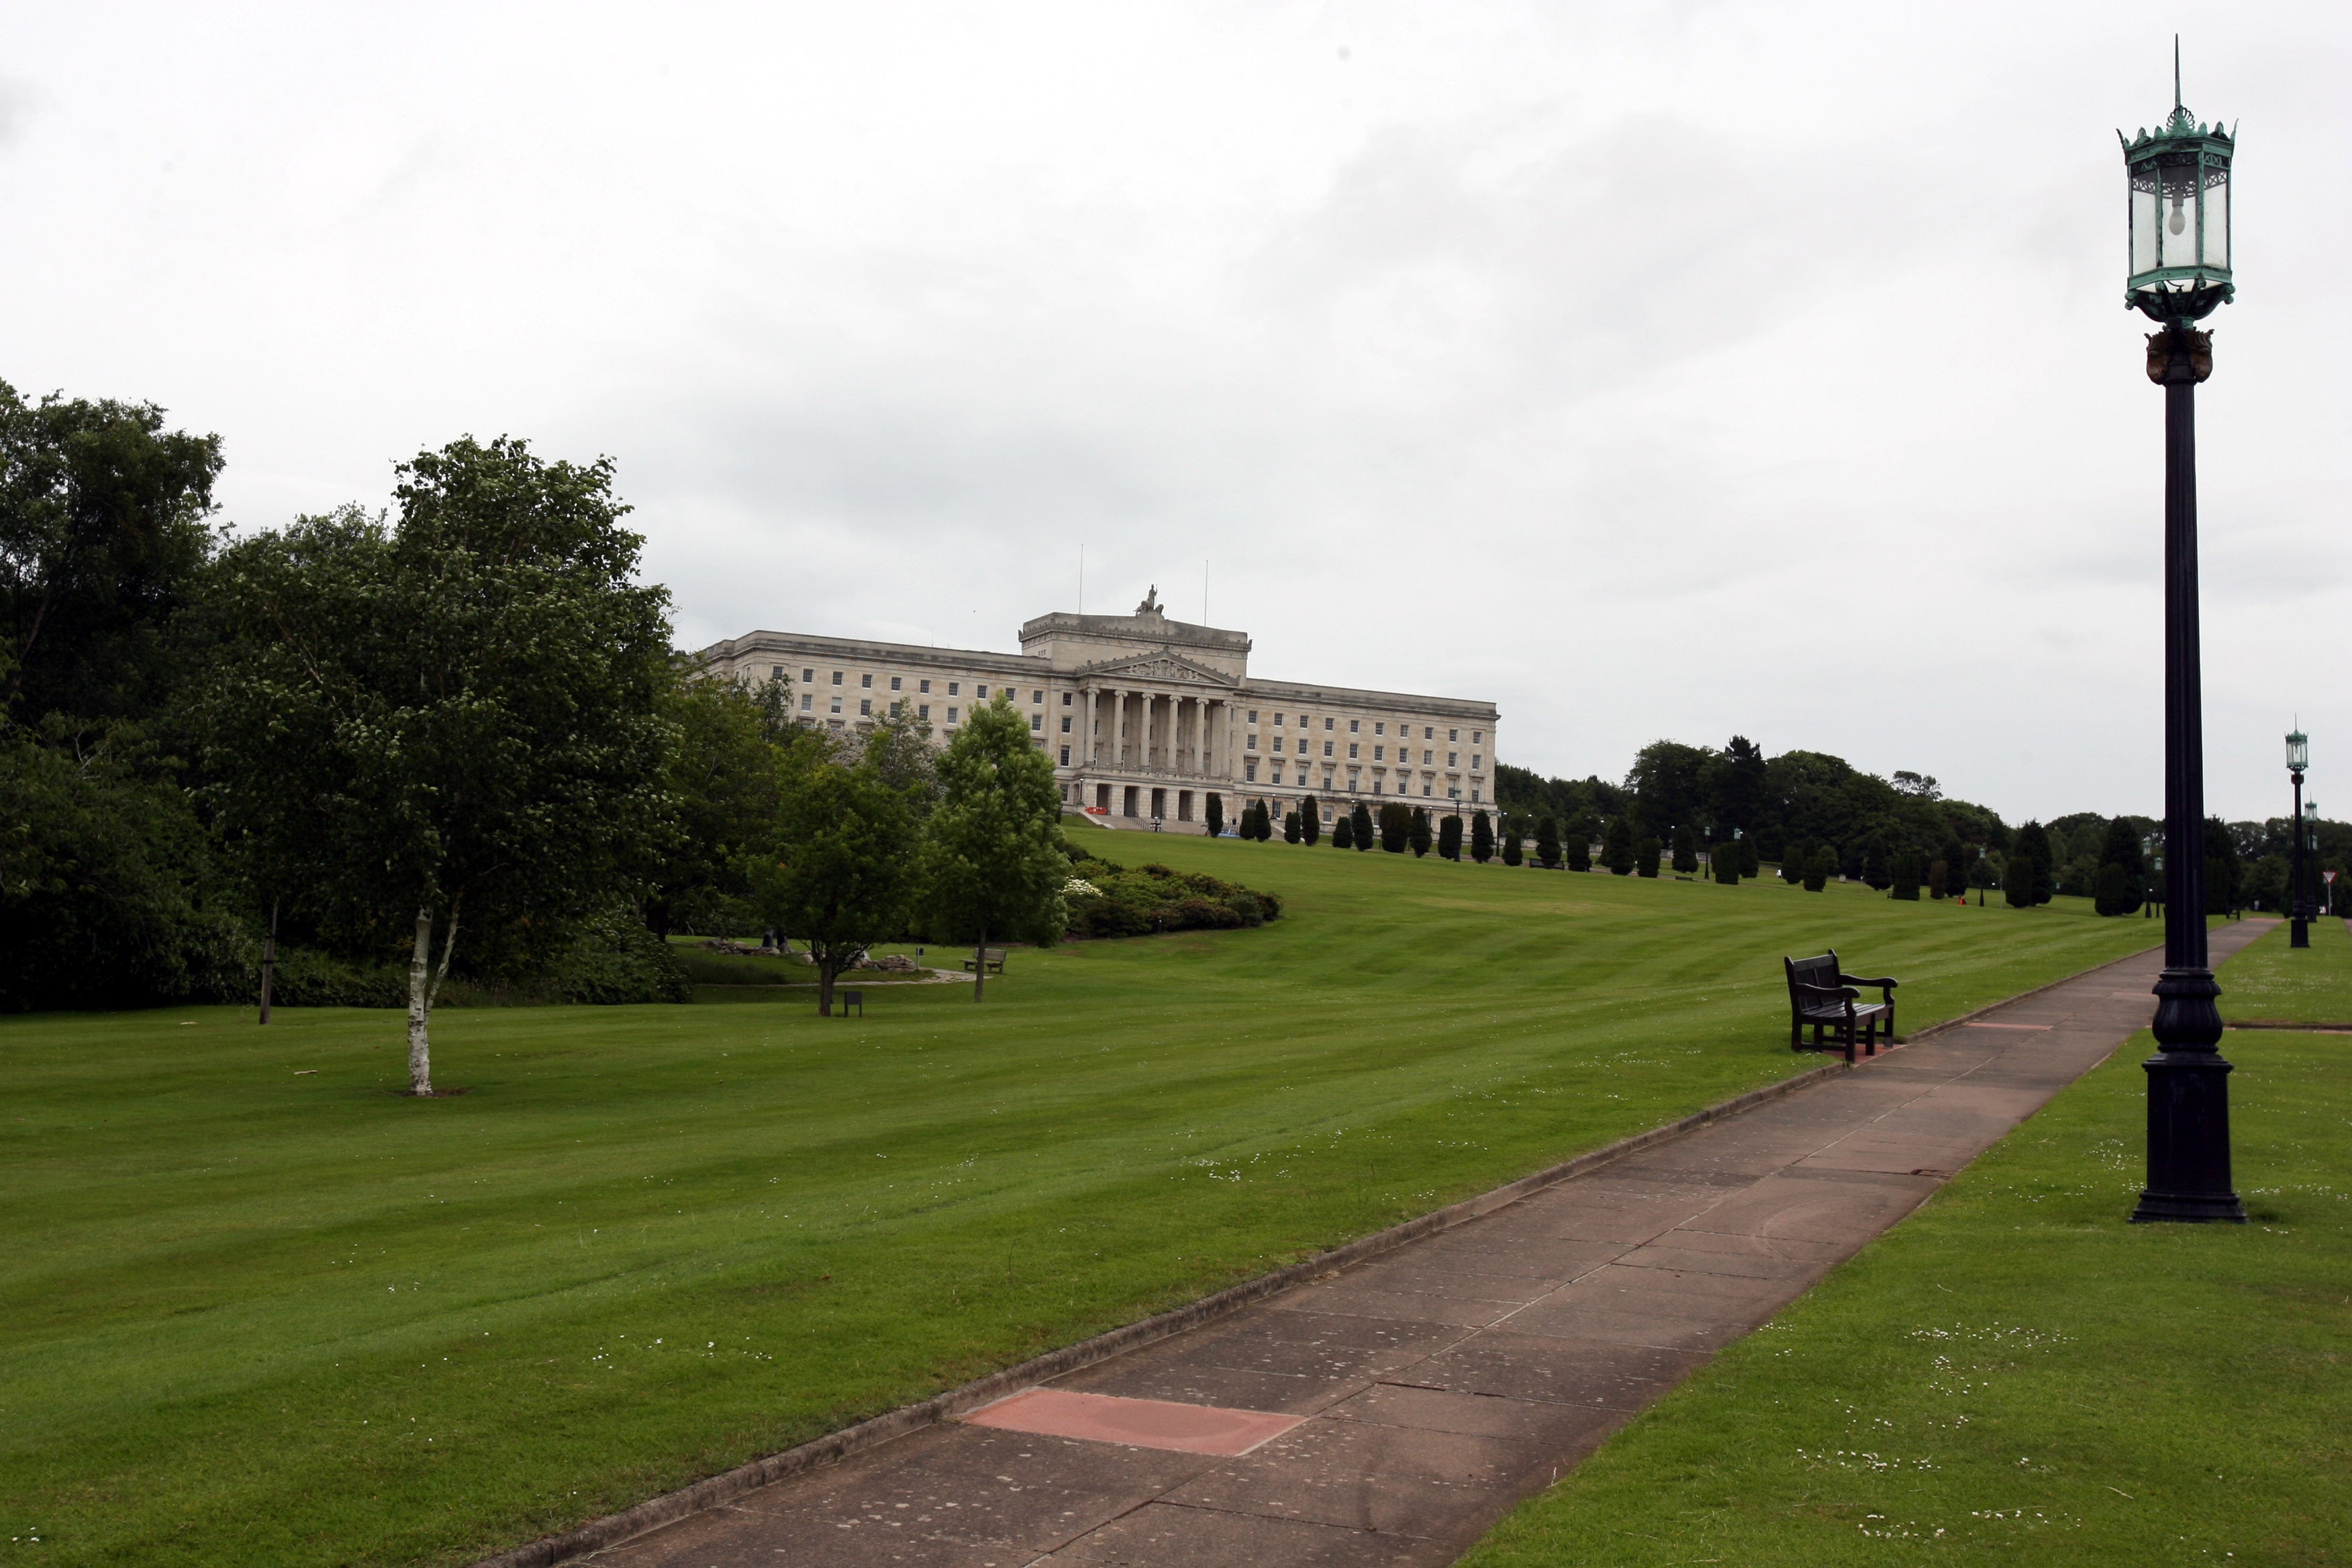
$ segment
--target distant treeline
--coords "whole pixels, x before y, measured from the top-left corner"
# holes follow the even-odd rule
[[[1881,778],[1825,752],[1792,751],[1769,757],[1751,740],[1736,734],[1721,749],[1661,740],[1641,749],[1622,782],[1548,777],[1508,764],[1496,765],[1497,798],[1505,831],[1532,837],[1548,816],[1570,837],[1580,830],[1597,844],[1622,817],[1635,837],[1668,842],[1686,831],[1700,846],[1742,840],[1764,861],[1780,864],[1826,852],[1838,875],[1883,886],[1888,868],[1908,858],[1923,866],[1943,859],[1952,869],[1955,890],[1968,873],[1981,867],[1994,887],[2022,837],[2050,892],[2095,898],[2100,868],[2119,861],[2122,837],[2135,838],[2148,867],[2140,873],[2154,896],[2153,853],[2159,850],[2161,824],[2148,817],[2081,813],[2012,827],[1991,807],[1944,796],[1935,776],[1906,770]],[[2276,910],[2284,902],[2294,831],[2285,818],[2209,825],[2209,854],[2229,905]],[[2316,872],[2352,862],[2352,825],[2325,821],[2315,826],[2320,847],[2309,858],[2315,896],[2325,888]]]

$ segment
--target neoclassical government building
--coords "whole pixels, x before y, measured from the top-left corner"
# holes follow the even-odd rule
[[[1020,627],[1020,655],[761,631],[715,644],[698,655],[707,669],[750,682],[788,679],[802,721],[846,731],[869,728],[898,703],[908,703],[943,745],[972,705],[1005,695],[1025,714],[1035,742],[1054,754],[1065,804],[1088,814],[1197,824],[1208,792],[1223,794],[1229,822],[1247,801],[1263,801],[1279,817],[1307,794],[1318,796],[1328,821],[1336,801],[1349,795],[1402,796],[1460,813],[1491,802],[1497,710],[1491,702],[1267,679],[1249,675],[1247,634],[1170,619],[1153,592],[1131,616],[1045,614]]]

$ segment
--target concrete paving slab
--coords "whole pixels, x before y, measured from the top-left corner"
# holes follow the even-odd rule
[[[1051,1381],[1044,1394],[1082,1408],[1172,1402],[1175,1425],[1270,1419],[1282,1432],[1235,1457],[1138,1447],[1105,1428],[1102,1441],[961,1423],[925,1428],[595,1553],[596,1562],[645,1568],[906,1564],[908,1568],[1420,1568],[1450,1563],[1522,1494],[1549,1482],[1717,1350],[1762,1323],[2148,1021],[2159,953],[2096,970],[1971,1021],[2026,1027],[1951,1029],[1578,1176],[1196,1328]],[[2267,927],[2251,921],[2213,933],[2217,964]]]
[[[962,1416],[970,1426],[1192,1454],[1233,1457],[1244,1455],[1295,1427],[1305,1416],[1181,1402],[1103,1394],[1057,1388],[1033,1388]]]

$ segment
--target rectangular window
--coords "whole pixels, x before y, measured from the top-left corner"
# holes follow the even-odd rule
[[[1257,764],[1255,759],[1245,761],[1245,782],[1256,782],[1256,775]]]
[[[1329,731],[1333,730],[1335,722],[1334,719],[1327,716],[1323,721],[1323,727],[1326,731]]]
[[[1380,761],[1384,760],[1384,747],[1376,743],[1374,750],[1374,761]]]
[[[989,687],[984,683],[976,685],[975,691],[976,700],[986,700],[989,696]]]
[[[1449,729],[1449,742],[1458,742],[1458,729]]]
[[[1042,731],[1042,715],[1033,714],[1030,720],[1030,723],[1033,732]]]
[[[1045,692],[1042,689],[1033,689],[1033,705],[1043,705],[1045,699]]]
[[[1473,744],[1481,743],[1483,740],[1483,731],[1473,731]]]
[[[1475,787],[1472,788],[1470,797],[1471,801],[1475,804],[1478,803],[1480,799],[1480,791]]]
[[[784,668],[781,666],[772,666],[771,677],[772,680],[781,680],[784,679]]]
[[[872,702],[870,699],[862,699],[860,704],[860,717],[870,717],[872,713]]]
[[[1071,748],[1066,745],[1059,749],[1060,765],[1066,766],[1070,764]]]
[[[1066,707],[1073,706],[1073,693],[1066,690],[1062,695],[1062,705]]]
[[[835,696],[830,700],[830,712],[837,714],[842,711],[842,699],[838,696]]]
[[[931,688],[931,682],[928,678],[919,681],[919,691],[923,694],[929,694]]]
[[[950,680],[948,684],[948,695],[959,695],[960,689],[960,682]]]
[[[1383,722],[1376,721],[1374,733],[1378,734],[1381,734],[1385,732],[1385,726]]]
[[[1284,737],[1275,737],[1273,741],[1273,750],[1276,752],[1281,752],[1284,749]]]
[[[946,722],[950,725],[956,724],[958,718],[958,710],[956,706],[950,705],[946,710]]]
[[[803,711],[810,711],[813,707],[813,694],[803,694],[801,700],[801,708]]]
[[[842,685],[844,681],[844,672],[835,670],[831,673],[831,684],[837,687]]]
[[[929,722],[930,716],[930,704],[922,704],[918,707],[918,716],[922,721]]]
[[[1323,742],[1322,754],[1326,757],[1333,756],[1334,742],[1327,741]]]
[[[890,679],[890,689],[895,692],[903,690],[902,678],[894,675]]]
[[[1458,765],[1458,752],[1449,752],[1447,766],[1452,767]]]
[[[1073,716],[1066,715],[1061,719],[1060,727],[1061,732],[1066,733],[1071,732],[1073,728]]]
[[[1254,752],[1258,749],[1258,737],[1255,732],[1247,733],[1245,749]]]
[[[874,677],[868,673],[861,675],[861,689],[872,689]]]
[[[1471,767],[1474,772],[1479,770],[1482,764],[1481,755],[1474,752]]]
[[[1349,758],[1352,760],[1359,758],[1360,748],[1357,742],[1349,742]]]
[[[1423,762],[1424,765],[1431,765],[1433,761],[1433,752],[1425,749],[1423,752]]]
[[[1279,712],[1273,714],[1272,723],[1276,727],[1282,727],[1285,723],[1285,715]]]
[[[1310,719],[1308,715],[1301,714],[1297,716],[1297,726],[1303,729],[1310,727]]]
[[[1283,784],[1283,773],[1280,766],[1277,763],[1273,771],[1271,776],[1271,783],[1277,786]]]
[[[1259,722],[1259,715],[1257,710],[1248,710],[1246,717],[1246,723],[1255,726]]]
[[[1360,721],[1351,719],[1349,722],[1349,733],[1360,733]]]
[[[813,668],[804,668],[802,672],[801,679],[803,684],[813,684],[814,672]]]

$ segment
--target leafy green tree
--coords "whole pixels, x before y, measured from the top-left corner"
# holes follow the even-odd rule
[[[1645,834],[1636,840],[1634,847],[1635,871],[1639,877],[1655,879],[1659,874],[1661,853],[1661,847],[1657,839],[1652,835]]]
[[[1433,846],[1431,825],[1425,809],[1415,805],[1412,811],[1408,832],[1408,843],[1415,858],[1425,858]]]
[[[1375,842],[1372,819],[1369,807],[1363,801],[1360,800],[1354,804],[1351,811],[1353,847],[1360,852],[1370,852]]]
[[[1335,848],[1347,849],[1354,847],[1354,822],[1351,813],[1340,813],[1336,816],[1331,841]]]
[[[1633,824],[1629,816],[1621,814],[1610,820],[1603,837],[1602,863],[1612,875],[1626,876],[1633,872],[1635,861],[1634,836]]]
[[[1492,858],[1496,848],[1494,827],[1488,813],[1483,809],[1473,813],[1471,834],[1471,855],[1475,863],[1484,865]]]
[[[1220,793],[1211,792],[1206,795],[1204,805],[1204,821],[1209,834],[1212,837],[1222,836],[1224,826],[1223,804]]]
[[[750,858],[749,877],[754,907],[768,923],[800,939],[818,969],[820,1016],[830,1016],[836,977],[875,944],[903,931],[916,888],[911,844],[917,828],[907,794],[885,782],[872,763],[779,758],[779,766],[789,771],[780,785],[780,805],[766,843]]]
[[[1536,831],[1538,861],[1544,869],[1559,869],[1561,863],[1561,842],[1557,822],[1553,816],[1547,815],[1538,820]]]
[[[640,537],[620,527],[610,460],[544,463],[519,438],[462,439],[399,466],[397,526],[352,509],[255,536],[225,551],[220,569],[230,637],[206,703],[205,759],[219,825],[257,884],[282,889],[352,946],[381,953],[403,910],[414,911],[409,963],[409,1063],[413,1093],[431,1094],[428,1016],[464,928],[493,952],[554,939],[611,893],[667,814],[662,771],[673,737],[658,709],[668,665],[666,592],[635,584]]]
[[[1744,736],[1733,735],[1722,752],[1712,758],[1702,772],[1701,789],[1706,813],[1718,837],[1727,837],[1735,827],[1750,838],[1763,824],[1767,812],[1766,760],[1759,747]],[[1749,867],[1743,874],[1753,875],[1756,868]]]
[[[2234,837],[2227,826],[2215,818],[2207,819],[2205,834],[2207,850],[2206,882],[2207,911],[2211,914],[2233,914],[2242,906],[2240,883],[2242,864],[2236,851]]]
[[[1462,819],[1456,815],[1449,813],[1441,823],[1438,835],[1437,850],[1441,858],[1458,862],[1462,856],[1463,836]]]
[[[1316,796],[1308,795],[1300,802],[1299,816],[1304,843],[1311,847],[1318,843],[1321,836],[1321,808]]]
[[[1049,945],[1060,939],[1068,921],[1063,896],[1070,864],[1061,838],[1059,793],[1049,755],[1032,742],[1025,721],[1001,690],[993,701],[974,706],[938,762],[942,801],[931,820],[923,853],[923,904],[932,930],[945,940],[970,940],[975,948],[974,1001],[982,999],[986,945],[992,936]]]
[[[1696,838],[1694,830],[1686,824],[1678,824],[1674,830],[1672,844],[1672,868],[1678,873],[1695,873],[1698,867]]]
[[[1690,822],[1704,812],[1706,780],[1717,756],[1708,749],[1660,739],[1640,749],[1624,783],[1635,798],[1636,831],[1653,834],[1665,833],[1672,825]]]
[[[1295,809],[1286,813],[1284,834],[1286,843],[1295,845],[1301,843],[1303,837],[1300,813]]]
[[[662,780],[671,805],[666,831],[650,845],[650,861],[634,869],[644,889],[645,922],[659,937],[680,929],[723,935],[752,921],[746,869],[754,843],[770,830],[779,805],[777,747],[793,743],[818,744],[816,734],[778,719],[782,708],[760,689],[675,668],[659,697],[659,713],[673,733]]]
[[[154,405],[48,396],[31,404],[0,381],[0,712],[28,727],[53,714],[89,727],[157,714],[184,685],[187,657],[175,634],[178,615],[194,602],[216,541],[207,522],[222,460],[220,437],[165,430],[163,410]]]
[[[932,742],[932,726],[919,716],[915,704],[901,697],[877,720],[865,744],[864,755],[883,783],[899,791],[907,799],[919,826],[929,821],[942,799],[943,787],[939,768],[940,753]],[[805,737],[814,732],[795,725],[790,732]]]

